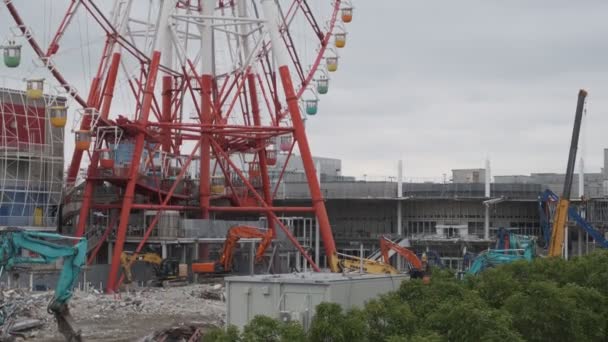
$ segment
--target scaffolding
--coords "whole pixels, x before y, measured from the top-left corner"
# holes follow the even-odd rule
[[[59,107],[65,108],[65,97],[45,96],[33,100],[26,92],[3,88],[0,89],[0,226],[13,226],[41,230],[56,230],[62,191],[64,156],[64,128],[51,123],[50,111]]]

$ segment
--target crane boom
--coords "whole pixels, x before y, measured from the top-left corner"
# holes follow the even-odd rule
[[[565,226],[567,222],[570,197],[575,163],[583,111],[585,100],[588,92],[582,89],[578,92],[578,98],[572,135],[568,161],[565,178],[563,191],[557,206],[551,237],[549,248],[548,256],[561,256],[563,247]]]

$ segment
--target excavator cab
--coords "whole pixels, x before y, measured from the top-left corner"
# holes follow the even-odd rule
[[[156,275],[159,280],[167,280],[176,279],[179,275],[179,265],[180,263],[178,259],[171,258],[167,259],[163,259],[157,267],[155,267]]]

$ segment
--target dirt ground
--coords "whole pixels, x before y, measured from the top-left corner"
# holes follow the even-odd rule
[[[132,290],[119,296],[102,294],[95,291],[85,292],[76,292],[70,302],[70,311],[75,321],[76,327],[81,330],[84,341],[145,341],[145,337],[157,331],[182,325],[199,327],[220,326],[225,322],[225,303],[221,300],[209,300],[209,293],[217,294],[211,297],[223,298],[223,287],[219,284],[199,284],[170,288],[145,288]],[[21,292],[17,294],[22,302],[24,317],[44,320],[44,325],[40,328],[24,332],[27,341],[64,341],[63,336],[59,333],[53,316],[46,312],[46,305],[52,296],[52,292]]]
[[[204,315],[134,315],[128,319],[119,319],[108,317],[97,319],[87,319],[77,320],[77,326],[82,332],[83,341],[109,342],[114,341],[118,342],[143,341],[146,336],[156,331],[184,324],[200,325],[204,326],[208,324],[208,318]],[[33,338],[29,338],[25,341],[36,341],[63,342],[65,341],[62,335],[55,331],[44,331]]]

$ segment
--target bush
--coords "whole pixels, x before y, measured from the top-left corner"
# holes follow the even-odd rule
[[[244,329],[241,335],[233,326],[226,330],[217,329],[209,331],[203,341],[234,342],[288,342],[352,342],[385,341],[390,342],[505,341],[608,341],[608,251],[598,251],[592,254],[567,261],[557,258],[538,258],[531,262],[520,261],[487,270],[475,277],[468,277],[462,282],[448,272],[435,270],[429,285],[419,280],[404,282],[397,291],[383,295],[367,303],[363,308],[350,310],[345,313],[339,305],[331,303],[323,303],[318,306],[307,335],[298,323],[284,323],[262,316],[255,317]]]

